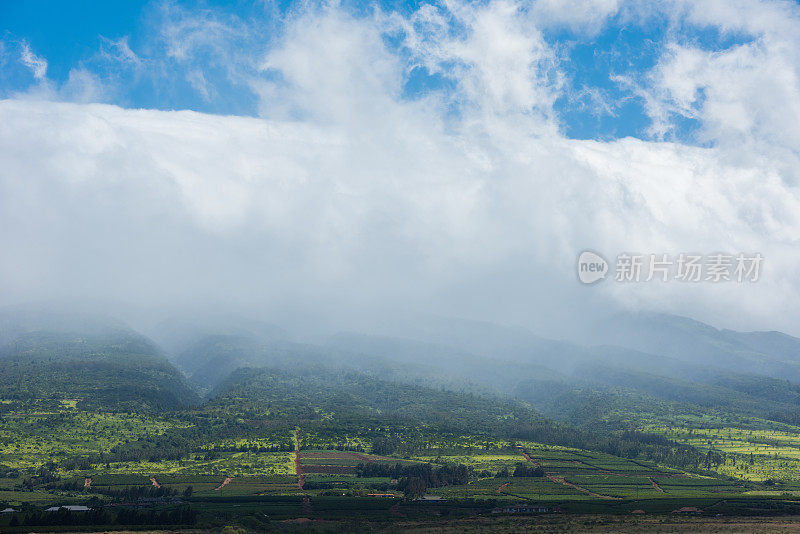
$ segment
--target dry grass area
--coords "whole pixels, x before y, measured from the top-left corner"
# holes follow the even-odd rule
[[[800,517],[713,517],[667,517],[661,516],[639,517],[581,516],[566,515],[561,516],[512,517],[502,518],[483,518],[450,522],[397,524],[391,531],[408,533],[425,534],[457,532],[461,534],[482,533],[557,532],[616,533],[680,533],[693,534],[698,532],[709,533],[729,533],[744,534],[767,533],[771,534],[800,532]]]
[[[309,520],[276,522],[267,532],[291,532],[316,533],[355,532],[433,534],[457,533],[462,534],[489,533],[511,534],[525,532],[564,533],[588,533],[617,534],[662,533],[693,534],[697,533],[778,534],[800,532],[800,517],[666,517],[662,516],[644,517],[622,517],[565,515],[559,516],[548,515],[531,517],[500,517],[428,522],[368,523],[345,524],[334,521],[319,521]],[[256,532],[240,526],[230,526],[211,530],[191,529],[175,531],[136,531],[136,534],[173,534],[177,532],[188,534],[214,533],[235,534],[248,534]],[[126,531],[114,531],[115,534],[134,534]]]

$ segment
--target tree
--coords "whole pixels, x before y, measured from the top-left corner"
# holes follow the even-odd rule
[[[400,481],[398,488],[402,490],[405,498],[409,500],[423,496],[426,492],[427,486],[424,480],[419,477],[409,477]]]

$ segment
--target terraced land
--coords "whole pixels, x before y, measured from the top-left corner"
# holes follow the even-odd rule
[[[707,453],[711,452],[714,460],[705,467],[718,473],[746,480],[759,481],[771,480],[783,484],[785,491],[796,491],[800,485],[800,427],[766,421],[753,421],[753,427],[762,426],[767,428],[738,428],[725,426],[702,428],[673,426],[658,424],[649,424],[642,429],[648,432],[662,435],[677,442],[687,444]]]

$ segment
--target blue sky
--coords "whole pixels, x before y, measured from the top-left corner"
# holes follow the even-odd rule
[[[5,53],[0,81],[0,96],[6,97],[26,91],[37,83],[30,70],[15,60],[22,42],[37,56],[47,61],[47,78],[56,86],[65,84],[74,69],[87,69],[112,88],[94,99],[133,108],[190,109],[212,113],[256,116],[258,112],[257,96],[239,80],[234,80],[211,52],[199,50],[194,61],[202,69],[206,82],[215,88],[215,96],[202,95],[186,78],[187,65],[165,58],[161,30],[176,19],[194,13],[209,13],[223,21],[231,21],[259,34],[258,40],[250,36],[231,36],[227,44],[246,53],[266,53],[271,41],[281,36],[285,19],[297,11],[290,2],[267,3],[247,1],[194,3],[128,0],[113,2],[34,0],[10,0],[0,3],[0,27]],[[752,36],[710,26],[674,25],[664,13],[634,18],[621,12],[607,17],[594,32],[557,24],[543,28],[544,37],[555,51],[565,83],[554,105],[564,135],[579,139],[611,139],[631,136],[648,139],[650,122],[642,97],[616,77],[640,79],[656,65],[669,39],[691,44],[706,50],[723,50],[750,41]],[[434,91],[451,92],[455,82],[440,72],[435,73],[409,62],[403,89],[405,99],[416,99]],[[124,39],[132,52],[163,72],[148,75],[100,56],[119,40]],[[695,144],[696,119],[674,116],[669,138]],[[381,8],[385,14],[396,12],[406,16],[419,9],[420,2],[381,2]],[[344,2],[344,8],[358,18],[374,16],[372,3]],[[386,46],[398,48],[402,46],[402,35],[385,35]]]

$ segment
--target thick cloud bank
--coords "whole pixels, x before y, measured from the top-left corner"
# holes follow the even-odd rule
[[[257,97],[262,117],[221,116],[195,112],[127,109],[113,105],[68,102],[46,80],[43,59],[27,57],[41,81],[37,87],[0,103],[0,301],[84,297],[120,300],[144,305],[229,303],[254,307],[307,306],[322,310],[407,308],[536,326],[540,320],[620,307],[681,313],[722,325],[779,328],[799,335],[800,139],[800,110],[798,9],[789,3],[747,3],[758,17],[732,17],[733,2],[711,3],[705,11],[677,2],[671,16],[750,37],[721,51],[706,51],[687,42],[671,43],[651,71],[619,81],[636,87],[653,121],[652,139],[572,140],[563,135],[554,101],[567,88],[557,49],[544,38],[545,29],[564,24],[590,36],[613,15],[631,20],[646,16],[617,2],[593,2],[587,20],[563,19],[557,3],[539,2],[534,10],[499,1],[481,7],[422,8],[408,17],[382,14],[358,18],[335,6],[307,11],[287,21],[279,39],[251,61],[252,73],[231,58],[231,77],[240,76]],[[585,288],[575,278],[576,254],[589,247],[613,260],[619,252],[668,253],[760,252],[766,260],[757,284],[618,283],[610,280]],[[171,54],[188,58],[201,37],[224,51],[225,31],[203,32],[200,23],[173,27]],[[453,86],[413,99],[403,93],[409,62],[451,80]],[[700,143],[665,142],[674,120],[698,120]],[[215,93],[199,73],[193,78],[209,96]],[[387,44],[386,35],[403,35],[403,47]]]

